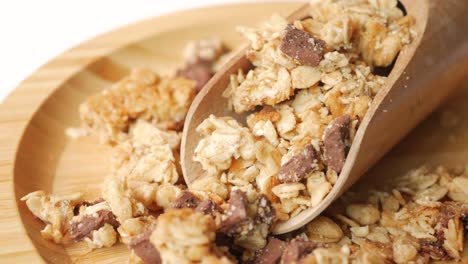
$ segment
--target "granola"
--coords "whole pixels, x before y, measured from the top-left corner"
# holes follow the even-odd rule
[[[154,245],[161,255],[162,263],[202,263],[218,261],[220,263],[231,263],[227,257],[219,254],[215,243],[215,223],[210,216],[195,212],[192,209],[186,208],[185,209],[171,210],[160,216],[157,221],[156,227],[150,238],[151,243]]]
[[[402,47],[411,42],[411,18],[398,9],[394,0],[367,1],[363,0],[313,0],[310,18],[289,24],[281,16],[275,16],[261,29],[239,29],[252,42],[248,56],[255,68],[246,73],[240,72],[232,77],[225,95],[229,97],[234,111],[259,110],[248,113],[245,126],[232,118],[210,116],[196,130],[203,136],[193,158],[201,164],[207,174],[186,187],[179,166],[180,129],[188,107],[195,94],[212,76],[226,51],[219,39],[213,38],[190,43],[185,52],[186,64],[172,76],[159,76],[144,68],[134,70],[130,75],[101,93],[92,97],[80,106],[83,128],[69,129],[67,133],[74,137],[92,133],[114,147],[110,167],[100,198],[94,201],[83,201],[81,193],[66,195],[49,195],[42,191],[33,192],[22,198],[31,213],[45,224],[42,234],[44,238],[63,244],[82,241],[92,250],[122,242],[131,249],[129,263],[284,263],[426,263],[439,260],[459,261],[463,259],[466,232],[468,227],[468,169],[453,171],[440,167],[433,169],[423,166],[379,185],[355,185],[323,213],[300,230],[279,236],[272,236],[271,229],[275,223],[293,217],[309,207],[317,206],[332,189],[337,180],[358,125],[386,78],[373,74],[373,68],[390,65]]]
[[[52,240],[56,243],[66,243],[66,234],[70,228],[70,222],[74,215],[74,209],[81,201],[82,194],[78,193],[67,195],[49,195],[42,191],[35,191],[21,198],[21,201],[25,201],[26,205],[33,215],[45,223],[47,224],[41,232],[42,236],[47,239]]]
[[[91,97],[80,105],[80,116],[84,127],[92,133],[97,133],[102,142],[116,143],[126,138],[127,133],[131,128],[135,120],[139,119],[148,121],[153,123],[160,128],[168,130],[180,130],[181,125],[184,120],[186,113],[195,94],[195,85],[194,81],[183,78],[170,78],[162,77],[145,68],[134,69],[130,75],[102,92]]]
[[[269,197],[275,205],[280,220],[286,220],[297,215],[309,207],[317,206],[331,190],[344,166],[346,157],[359,124],[380,88],[385,84],[386,77],[375,74],[373,68],[389,66],[402,48],[412,40],[412,18],[404,15],[397,5],[397,1],[361,1],[327,0],[311,2],[310,18],[289,23],[283,17],[275,15],[260,28],[239,28],[240,32],[251,42],[246,55],[254,67],[247,71],[231,75],[230,82],[224,93],[229,100],[233,111],[240,114],[249,111],[246,119],[247,127],[229,117],[210,116],[199,125],[197,131],[202,137],[195,150],[193,160],[200,163],[209,178],[224,183],[227,189],[246,186]],[[270,157],[266,160],[261,158],[267,149]],[[438,189],[436,195],[444,195],[445,189]]]

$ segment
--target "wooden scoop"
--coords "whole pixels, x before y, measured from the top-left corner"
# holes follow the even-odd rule
[[[300,228],[316,217],[344,192],[411,130],[438,106],[449,94],[460,80],[468,74],[468,1],[450,0],[439,1],[433,0],[402,0],[405,9],[415,20],[415,28],[416,36],[412,43],[401,51],[385,85],[378,93],[359,127],[338,180],[331,191],[319,205],[306,210],[284,222],[278,223],[274,228],[274,233],[281,234]],[[184,126],[181,149],[181,164],[185,180],[189,186],[195,179],[204,175],[200,164],[192,160],[194,150],[201,138],[195,130],[198,125],[211,114],[218,116],[231,116],[245,124],[245,116],[238,115],[228,109],[228,100],[221,95],[229,83],[230,75],[236,73],[239,68],[248,70],[251,66],[245,55],[247,46],[228,62],[207,84],[197,96],[189,109]],[[309,13],[309,6],[305,5],[288,17],[289,22],[306,18]]]

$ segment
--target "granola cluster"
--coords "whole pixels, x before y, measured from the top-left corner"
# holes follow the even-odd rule
[[[132,70],[128,76],[97,94],[93,95],[80,105],[79,110],[83,128],[69,128],[66,132],[70,137],[77,138],[90,134],[98,136],[102,144],[108,144],[113,147],[109,173],[104,182],[101,197],[95,202],[84,201],[80,193],[63,196],[49,195],[42,191],[33,192],[22,198],[32,213],[46,224],[45,228],[41,231],[44,237],[57,243],[66,244],[72,241],[85,241],[90,248],[110,247],[120,240],[132,247],[138,248],[138,239],[144,240],[141,235],[153,229],[156,219],[153,215],[168,209],[185,188],[179,162],[179,151],[182,126],[187,111],[198,90],[211,78],[218,62],[227,51],[219,39],[212,38],[189,42],[184,55],[187,63],[172,76],[161,76],[144,67]]]
[[[468,171],[449,171],[443,167],[439,167],[433,170],[423,166],[373,188],[367,185],[356,186],[337,201],[321,216],[309,223],[300,233],[297,237],[302,237],[321,244],[325,247],[318,252],[314,251],[307,259],[315,259],[316,263],[328,263],[320,261],[322,254],[335,259],[343,258],[360,263],[425,263],[436,260],[461,260],[464,246],[464,234],[468,217]],[[464,194],[459,196],[459,182],[464,182]]]
[[[135,120],[145,120],[154,124],[160,128],[166,130],[180,131],[187,111],[194,96],[196,91],[194,81],[183,78],[165,78],[157,75],[150,70],[145,68],[133,70],[130,75],[107,89],[98,94],[92,96],[80,105],[80,115],[84,127],[92,133],[97,133],[102,142],[117,143],[125,139],[129,130],[131,130]]]
[[[220,185],[226,185],[222,189],[240,188],[247,192],[258,192],[268,196],[274,204],[280,220],[286,220],[297,215],[305,209],[318,205],[331,190],[344,165],[346,157],[357,128],[376,94],[385,83],[386,77],[374,74],[374,68],[390,66],[403,46],[410,43],[412,19],[404,14],[397,6],[397,1],[361,1],[328,0],[324,1],[312,1],[310,18],[290,23],[280,16],[274,16],[261,28],[240,28],[240,32],[251,42],[247,55],[253,66],[251,70],[232,75],[224,96],[229,98],[232,109],[238,113],[250,111],[246,119],[247,128],[230,117],[211,116],[199,125],[197,131],[203,136],[195,151],[193,160],[200,163],[208,178]]]
[[[262,29],[240,29],[251,42],[249,57],[255,67],[248,72],[233,76],[225,95],[229,96],[234,112],[257,110],[248,115],[245,126],[231,118],[211,116],[202,122],[197,130],[203,137],[195,151],[194,158],[207,173],[189,186],[184,183],[179,164],[180,131],[188,108],[194,96],[212,76],[225,55],[226,50],[217,38],[190,42],[185,51],[186,64],[172,76],[160,76],[144,68],[136,69],[127,77],[101,93],[91,97],[79,107],[84,129],[70,129],[66,132],[72,136],[92,134],[113,147],[109,173],[104,182],[101,198],[91,201],[83,200],[81,193],[58,196],[36,191],[22,198],[31,213],[45,224],[42,234],[44,238],[62,244],[81,241],[93,250],[123,242],[131,251],[129,263],[189,263],[212,264],[249,263],[318,263],[426,263],[437,260],[462,260],[465,234],[468,227],[468,168],[450,171],[442,167],[431,169],[423,166],[379,185],[354,186],[321,215],[301,229],[281,236],[272,236],[271,231],[276,222],[287,220],[309,207],[318,205],[333,187],[344,164],[348,150],[358,125],[373,98],[385,81],[385,77],[373,74],[374,68],[390,65],[400,49],[411,41],[411,19],[404,15],[393,0],[327,0],[312,1],[311,18],[289,24],[277,15]]]

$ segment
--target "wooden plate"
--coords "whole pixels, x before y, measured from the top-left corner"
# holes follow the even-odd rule
[[[43,225],[30,214],[19,198],[32,191],[39,190],[56,193],[66,193],[85,190],[88,196],[93,197],[99,193],[101,181],[108,171],[107,166],[108,148],[99,144],[95,138],[90,137],[74,141],[67,138],[64,133],[65,128],[79,125],[77,107],[86,97],[124,76],[133,66],[146,65],[161,73],[165,73],[182,62],[181,50],[188,40],[217,35],[234,48],[243,40],[233,29],[238,25],[254,25],[275,13],[288,14],[302,3],[271,3],[266,4],[240,4],[205,8],[181,12],[140,22],[101,36],[74,48],[57,57],[39,69],[19,85],[0,107],[0,257],[2,263],[13,263],[40,262],[42,257],[45,261],[53,263],[121,263],[127,261],[128,251],[124,245],[88,252],[86,245],[80,244],[63,247],[42,239],[39,232]],[[423,124],[378,165],[372,170],[373,179],[382,179],[427,161],[452,165],[468,161],[468,123],[463,121],[463,113],[468,113],[468,85],[457,98]]]

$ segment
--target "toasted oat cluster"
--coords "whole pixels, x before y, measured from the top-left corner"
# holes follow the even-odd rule
[[[231,118],[211,116],[202,122],[197,130],[203,137],[195,151],[194,157],[207,174],[186,187],[179,166],[180,129],[187,110],[194,96],[212,76],[226,51],[220,41],[214,38],[191,42],[185,50],[186,63],[174,76],[162,77],[146,69],[136,69],[129,76],[83,103],[80,110],[84,130],[71,128],[66,132],[74,138],[90,133],[113,147],[109,172],[104,182],[101,197],[93,201],[84,201],[81,193],[58,196],[36,191],[22,198],[31,213],[45,224],[41,233],[44,238],[62,244],[82,241],[92,250],[124,243],[131,251],[129,263],[159,264],[186,263],[215,264],[246,263],[278,264],[301,263],[426,263],[438,260],[463,261],[464,236],[468,227],[468,168],[456,170],[421,167],[379,185],[357,185],[347,192],[325,212],[300,230],[280,236],[271,235],[271,231],[276,222],[289,219],[309,207],[318,205],[333,187],[342,168],[356,129],[373,98],[386,79],[373,73],[373,67],[390,65],[400,49],[411,40],[410,28],[411,19],[400,12],[393,0],[327,0],[312,2],[312,18],[290,24],[277,15],[262,29],[241,29],[252,42],[249,56],[255,69],[233,76],[225,95],[231,99],[233,110],[240,112],[257,109],[248,115],[245,126]]]
[[[213,218],[200,212],[197,212],[190,208],[182,208],[168,211],[159,217],[156,227],[150,238],[151,243],[155,246],[165,263],[233,263],[215,246],[216,232],[216,227]]]
[[[92,133],[97,133],[102,142],[116,143],[124,140],[129,130],[130,130],[136,119],[145,120],[153,123],[161,129],[179,131],[186,113],[195,94],[195,82],[184,78],[169,78],[161,77],[146,68],[141,68],[132,71],[130,75],[107,89],[96,95],[92,96],[80,105],[80,114],[83,125]]]
[[[323,1],[312,1],[310,18],[290,23],[280,16],[274,16],[261,28],[240,28],[240,32],[251,42],[247,55],[253,66],[251,70],[232,75],[224,96],[229,98],[232,110],[238,113],[250,111],[246,119],[247,128],[229,117],[211,116],[199,125],[198,130],[202,137],[195,151],[193,160],[199,162],[209,178],[225,185],[225,189],[236,187],[248,191],[258,192],[268,196],[274,204],[280,220],[286,220],[297,215],[305,209],[319,204],[330,191],[343,167],[357,128],[375,96],[385,83],[386,77],[374,74],[374,68],[390,66],[400,50],[412,40],[412,18],[404,15],[397,5],[397,1],[364,1],[327,0]]]
[[[309,223],[299,235],[317,243],[321,243],[327,248],[318,252],[314,251],[305,259],[313,259],[317,262],[309,263],[329,263],[320,261],[325,256],[329,258],[354,260],[358,263],[426,263],[436,260],[461,260],[463,255],[464,241],[464,234],[467,230],[468,210],[468,171],[450,172],[442,167],[431,170],[424,166],[373,188],[366,186],[357,186],[343,196],[321,216]]]

